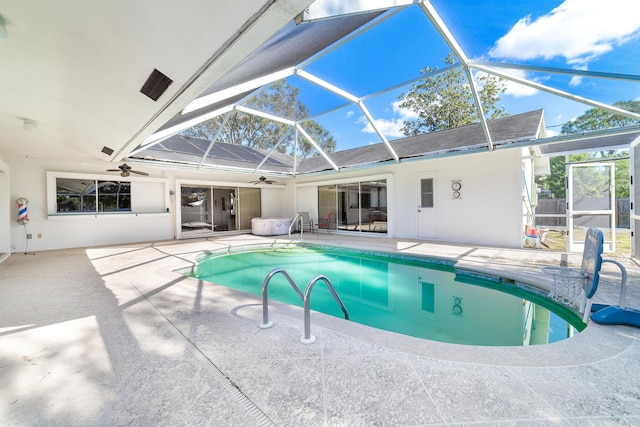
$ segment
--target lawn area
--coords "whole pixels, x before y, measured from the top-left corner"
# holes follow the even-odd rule
[[[543,244],[542,248],[546,250],[559,251],[567,251],[566,232],[565,230],[557,230],[549,229],[547,230],[540,230],[541,240]],[[616,234],[615,251],[614,255],[619,256],[625,256],[629,257],[631,252],[631,234],[629,229],[617,229]],[[605,232],[605,241],[610,241],[610,237]],[[579,240],[582,236],[576,236]]]

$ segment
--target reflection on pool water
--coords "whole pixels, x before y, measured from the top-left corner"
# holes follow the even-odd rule
[[[319,246],[288,246],[280,248],[258,249],[222,254],[205,254],[198,257],[198,264],[193,274],[200,279],[261,296],[262,280],[275,268],[285,268],[303,293],[308,282],[318,274],[324,274],[330,280],[349,312],[350,320],[377,328],[422,338],[459,344],[517,346],[550,343],[567,338],[585,327],[577,315],[540,294],[511,282],[456,269],[452,263],[393,254],[366,252]],[[311,309],[339,317],[344,316],[324,283],[320,281],[313,289],[311,296]],[[302,306],[302,302],[283,275],[276,275],[270,280],[268,292],[269,299]]]

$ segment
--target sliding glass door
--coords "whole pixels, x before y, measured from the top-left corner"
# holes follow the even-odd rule
[[[318,223],[320,229],[327,228],[333,230],[364,232],[387,233],[387,184],[385,179],[375,181],[348,183],[318,187],[318,210],[319,214]]]
[[[212,234],[218,232],[240,230],[247,230],[251,228],[251,219],[260,216],[261,208],[261,191],[257,188],[252,188],[217,186],[189,185],[182,185],[180,190],[181,204],[180,214],[181,234],[183,236]]]

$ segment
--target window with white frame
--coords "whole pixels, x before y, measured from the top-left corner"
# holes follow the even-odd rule
[[[131,183],[127,181],[115,181],[69,178],[62,178],[58,177],[56,180],[56,213],[89,213],[112,212],[131,212]]]

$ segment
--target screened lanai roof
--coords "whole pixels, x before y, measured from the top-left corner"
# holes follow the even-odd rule
[[[379,143],[357,148],[342,150],[328,155],[330,162],[320,155],[296,161],[292,156],[276,152],[267,157],[268,152],[262,149],[219,142],[212,146],[209,140],[180,135],[174,135],[161,142],[154,144],[139,155],[131,158],[141,161],[159,161],[171,163],[177,166],[197,166],[211,169],[252,170],[256,173],[260,170],[269,170],[275,173],[287,173],[292,170],[297,174],[307,174],[331,171],[333,164],[341,170],[345,170],[394,162],[394,158],[384,144]],[[422,159],[457,154],[461,152],[480,152],[488,150],[480,123],[390,141],[390,145],[401,161],[413,159]],[[507,148],[515,144],[529,143],[537,139],[543,126],[543,110],[530,112],[488,121],[489,130],[495,138],[494,149]]]
[[[612,106],[617,101],[640,100],[640,61],[628,60],[640,54],[640,14],[634,1],[559,1],[473,2],[458,0],[342,2],[318,0],[230,71],[129,154],[129,159],[269,174],[301,174],[329,170],[338,171],[358,165],[397,162],[416,157],[450,153],[487,151],[516,142],[542,145],[542,155],[607,147],[625,147],[638,137],[640,128],[567,138],[558,134],[563,124],[595,106],[638,120],[640,114]],[[414,118],[414,112],[402,109],[397,100],[422,78],[425,67],[447,69],[442,59],[452,52],[456,58],[453,66],[463,69],[475,98],[476,109],[484,109],[477,95],[481,83],[479,76],[485,73],[505,78],[508,85],[500,103],[512,116],[513,122],[535,116],[547,129],[541,134],[527,132],[526,126],[514,132],[519,136],[504,137],[501,121],[480,120],[477,124],[457,129],[454,146],[448,130],[406,138],[400,130],[404,121]],[[234,110],[289,126],[290,134],[313,143],[315,156],[305,159],[281,155],[277,150],[230,146],[214,133],[206,140],[184,136],[184,132],[209,118],[222,117]],[[304,117],[290,117],[274,114],[274,110],[255,101],[257,96],[275,83],[283,81],[298,91],[298,99],[308,108]],[[326,153],[313,141],[305,124],[310,119],[321,125],[336,139],[336,154]]]

